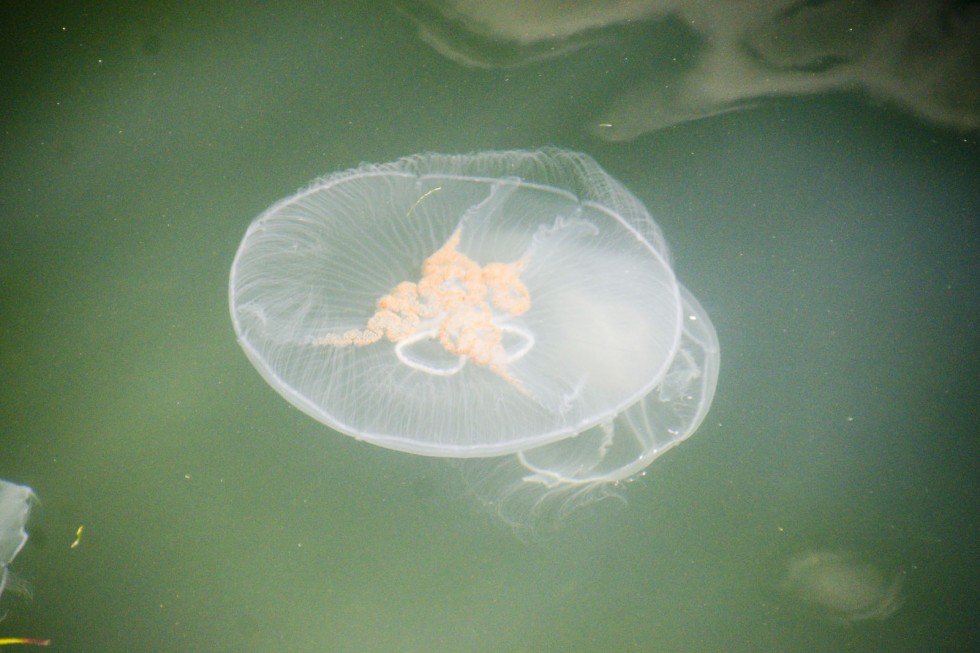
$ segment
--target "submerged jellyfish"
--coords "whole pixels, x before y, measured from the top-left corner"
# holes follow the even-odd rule
[[[662,233],[640,201],[585,155],[551,148],[452,156],[425,154],[330,175],[272,206],[251,224],[238,250],[229,278],[231,315],[240,344],[256,368],[282,396],[309,415],[342,433],[388,448],[429,456],[488,459],[469,468],[477,493],[491,501],[523,495],[570,494],[627,479],[697,428],[711,403],[718,374],[718,342],[706,313],[675,278]]]
[[[11,578],[8,566],[25,544],[28,538],[25,528],[34,494],[31,488],[13,483],[0,479],[0,596]]]
[[[781,587],[804,604],[813,608],[830,620],[842,623],[851,623],[867,620],[884,620],[896,612],[902,605],[905,574],[903,570],[887,572],[846,552],[828,551],[811,551],[794,557],[790,561]]]

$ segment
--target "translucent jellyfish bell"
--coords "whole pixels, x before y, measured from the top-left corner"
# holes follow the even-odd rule
[[[661,232],[640,201],[584,154],[550,148],[453,156],[423,154],[330,175],[268,209],[251,224],[237,252],[230,276],[231,315],[241,346],[261,374],[286,399],[316,419],[344,433],[383,447],[430,456],[477,458],[512,455],[510,477],[546,486],[624,480],[695,429],[710,406],[718,373],[718,339],[704,311],[675,278]]]
[[[28,538],[25,526],[29,515],[31,502],[34,498],[34,494],[30,487],[16,484],[0,479],[0,596],[8,584],[10,576],[8,566],[25,544]]]
[[[862,560],[850,552],[817,550],[796,555],[790,560],[781,584],[782,589],[805,606],[813,609],[816,614],[836,622],[848,624],[868,620],[884,620],[896,612],[904,602],[903,588],[905,577],[905,570],[884,571],[876,565]]]
[[[640,400],[613,418],[570,438],[505,457],[467,462],[461,469],[469,486],[484,504],[514,528],[519,535],[537,535],[560,526],[561,520],[576,509],[609,497],[620,498],[617,490],[621,484],[638,476],[657,458],[693,434],[706,416],[714,395],[719,371],[719,347],[715,331],[702,308],[686,289],[681,288],[683,311],[682,331],[676,354],[660,384]]]

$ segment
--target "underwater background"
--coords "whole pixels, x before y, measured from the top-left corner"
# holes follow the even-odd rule
[[[677,3],[636,1],[608,9],[605,3],[573,2],[576,12],[519,16],[510,2],[388,2],[21,3],[0,8],[0,438],[0,477],[35,489],[28,542],[9,568],[32,592],[6,591],[0,599],[0,637],[51,638],[51,651],[593,652],[598,651],[968,651],[976,647],[980,272],[980,157],[975,5],[936,4],[932,47],[902,49],[908,2],[883,3],[863,14],[848,3],[739,5],[741,20]],[[698,432],[619,490],[620,497],[574,512],[543,537],[523,540],[472,496],[452,463],[377,448],[331,431],[282,400],[253,369],[236,342],[228,311],[228,272],[239,242],[255,215],[320,175],[419,152],[468,152],[546,145],[586,152],[647,205],[672,248],[674,270],[711,316],[721,344],[721,375],[713,406]]]

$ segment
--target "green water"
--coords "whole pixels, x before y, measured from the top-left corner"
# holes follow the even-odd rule
[[[29,16],[3,8],[0,188],[0,478],[32,486],[40,498],[29,524],[31,538],[11,568],[33,587],[33,598],[4,593],[0,637],[43,637],[63,651],[615,652],[624,651],[959,651],[976,646],[977,519],[980,154],[975,133],[946,129],[853,93],[786,98],[668,128],[625,142],[605,142],[588,130],[618,88],[653,71],[669,43],[643,64],[637,35],[522,66],[499,69],[467,68],[441,56],[419,39],[414,19],[385,3],[138,5],[31,6]],[[456,468],[441,461],[381,450],[330,431],[293,408],[265,384],[236,345],[227,309],[227,274],[239,240],[255,215],[318,175],[422,151],[461,152],[545,145],[585,151],[648,204],[672,248],[677,275],[706,308],[720,335],[723,368],[714,405],[700,431],[622,490],[626,505],[611,501],[571,516],[557,535],[523,542],[467,493]],[[886,620],[843,625],[781,591],[779,583],[792,556],[819,550],[850,551],[886,570],[905,570],[904,605]]]

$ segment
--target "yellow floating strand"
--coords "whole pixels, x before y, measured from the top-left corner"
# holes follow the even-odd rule
[[[416,207],[425,199],[432,194],[442,189],[442,187],[435,187],[425,193],[415,201],[415,202],[406,213],[406,217],[409,217]]]
[[[45,640],[25,638],[0,638],[0,645],[19,644],[43,646],[47,646],[50,644],[50,640]]]
[[[76,536],[75,540],[71,543],[70,548],[73,549],[77,547],[80,542],[84,527],[84,525],[80,525],[76,532]]]

